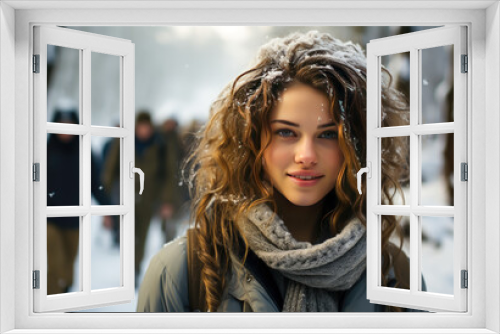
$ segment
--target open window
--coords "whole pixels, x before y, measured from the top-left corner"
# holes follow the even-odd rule
[[[467,312],[467,227],[467,129],[466,124],[467,102],[467,64],[466,27],[450,26],[370,41],[367,47],[368,76],[367,89],[367,168],[367,231],[368,235],[367,256],[367,297],[374,303],[432,311],[450,311]],[[384,286],[382,278],[382,264],[381,248],[383,216],[404,217],[409,223],[409,288]],[[423,256],[422,247],[425,226],[429,226],[431,231],[436,231],[443,225],[447,226],[453,242],[453,251],[441,264],[451,266],[452,278],[447,292],[424,289],[425,273],[422,269],[427,258]],[[392,117],[383,112],[384,99],[391,98],[382,94],[382,87],[390,81],[383,65],[388,63],[384,57],[393,57],[409,64],[406,68],[409,85],[409,109],[407,117],[400,117],[401,122],[389,127],[386,117]],[[409,165],[409,177],[402,201],[389,204],[384,201],[382,190],[384,168],[391,168],[383,157],[388,145],[400,145],[399,149],[407,153]],[[432,69],[424,68],[422,58],[436,56],[444,51],[450,54],[450,85],[441,96],[447,100],[450,112],[443,112],[434,99],[440,87],[432,86]],[[447,200],[437,197],[425,185],[429,177],[424,172],[429,161],[438,169],[445,169],[448,161],[447,173],[443,173],[446,183],[452,188]],[[435,118],[422,117],[424,108],[436,108]],[[437,138],[442,138],[441,151],[428,149]]]
[[[338,332],[354,331],[363,332],[413,332],[428,333],[445,332],[492,333],[500,331],[498,287],[500,270],[498,258],[499,250],[499,178],[498,169],[499,153],[499,53],[499,1],[438,1],[370,2],[369,8],[358,2],[333,1],[329,2],[295,3],[292,9],[286,2],[276,2],[274,7],[244,3],[235,5],[211,1],[201,3],[157,2],[153,8],[150,2],[117,2],[85,1],[80,3],[43,1],[3,1],[0,7],[1,79],[1,181],[1,276],[0,293],[3,307],[0,307],[1,332],[58,332],[75,333],[83,331],[91,333],[103,333],[111,331],[138,333],[165,328],[191,328],[191,332],[216,331],[231,328],[233,332],[245,331],[237,328],[253,328],[263,331],[298,328],[303,332],[314,332],[313,327]],[[31,75],[33,31],[31,27],[35,24],[53,25],[57,23],[68,25],[133,25],[138,26],[163,25],[167,26],[196,24],[241,25],[267,25],[271,23],[282,25],[284,20],[295,25],[323,24],[332,25],[353,24],[374,25],[437,25],[466,24],[468,33],[469,69],[477,70],[468,74],[468,103],[467,118],[469,177],[472,182],[468,183],[467,261],[469,273],[467,313],[409,314],[378,314],[296,315],[219,315],[159,316],[140,314],[33,314],[33,294],[31,278],[34,267],[33,255],[40,246],[34,243],[33,186],[39,187],[39,183],[30,180],[33,160],[33,81],[39,74]]]
[[[37,26],[34,32],[34,55],[33,59],[34,85],[34,171],[34,240],[34,312],[65,311],[126,302],[134,299],[134,122],[134,44],[126,40],[55,27]],[[116,269],[116,285],[104,288],[92,284],[92,262],[91,236],[94,217],[114,216],[118,218],[120,231],[120,262]],[[92,205],[92,196],[104,189],[93,181],[92,141],[103,137],[120,142],[120,167],[119,196],[113,203],[109,201],[101,205]],[[48,74],[48,59],[55,48],[72,54],[75,58],[75,67],[72,79],[79,80],[78,91],[67,93],[74,102],[71,112],[65,112],[66,116],[53,117],[47,96]],[[99,74],[92,66],[93,57],[109,57],[121,70],[115,89],[119,110],[107,110],[108,113],[115,113],[119,122],[116,127],[102,123],[92,109],[92,93],[97,82],[91,78]],[[71,230],[71,237],[65,237],[66,241],[73,243],[73,249],[78,260],[78,274],[73,279],[78,282],[77,291],[69,292],[51,288],[47,276],[59,274],[51,271],[51,264],[61,259],[50,251],[52,240],[48,240],[51,233],[65,233]],[[65,145],[65,155],[57,155],[56,147],[50,144],[56,140]],[[56,277],[55,284],[66,279],[64,273]],[[71,193],[66,190],[65,184],[71,184]],[[59,172],[54,174],[56,167]]]

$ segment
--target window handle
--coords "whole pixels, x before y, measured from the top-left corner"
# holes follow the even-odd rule
[[[139,168],[133,167],[134,165],[132,160],[129,164],[130,176],[131,179],[135,178],[134,177],[134,173],[135,173],[139,174],[140,178],[140,189],[139,194],[142,195],[144,188],[144,172]]]
[[[371,162],[367,162],[367,167],[363,168],[360,169],[357,173],[357,188],[360,195],[362,194],[361,186],[362,180],[362,175],[363,173],[367,173],[367,178],[371,178]]]

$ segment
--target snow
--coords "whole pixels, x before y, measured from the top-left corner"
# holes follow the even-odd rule
[[[93,217],[92,222],[92,231],[91,235],[92,241],[91,247],[92,251],[92,273],[91,281],[92,290],[119,286],[120,276],[120,256],[119,249],[113,245],[112,236],[111,232],[103,227],[101,221],[101,217]],[[145,252],[138,281],[141,282],[147,269],[149,263],[152,258],[162,247],[164,243],[160,219],[156,216],[152,221],[147,235]],[[134,301],[128,303],[84,310],[79,312],[136,312],[138,293],[138,288],[136,288]],[[189,216],[185,213],[176,221],[171,221],[177,225],[176,232],[176,237],[184,234],[188,226]],[[74,270],[75,278],[78,273],[78,261],[75,261]],[[78,284],[77,279],[69,291],[76,291]]]
[[[267,81],[272,82],[278,77],[283,75],[283,71],[278,69],[273,69],[268,72],[267,72],[263,78],[263,80]]]

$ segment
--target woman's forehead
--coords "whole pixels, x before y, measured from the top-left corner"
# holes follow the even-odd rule
[[[330,102],[326,95],[318,90],[309,86],[302,84],[295,84],[287,89],[283,92],[280,100],[273,109],[271,115],[271,120],[281,118],[285,118],[306,119],[312,117],[321,118],[325,120],[331,119],[330,106]]]

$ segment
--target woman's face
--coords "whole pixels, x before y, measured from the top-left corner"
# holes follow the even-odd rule
[[[326,196],[334,187],[344,159],[338,143],[338,127],[329,113],[329,102],[326,96],[313,88],[306,85],[297,83],[288,88],[282,95],[282,99],[273,110],[270,117],[271,135],[271,144],[264,152],[264,169],[267,179],[272,182],[273,186],[292,203],[299,206],[308,206],[316,204]],[[263,134],[263,143],[267,135]]]

